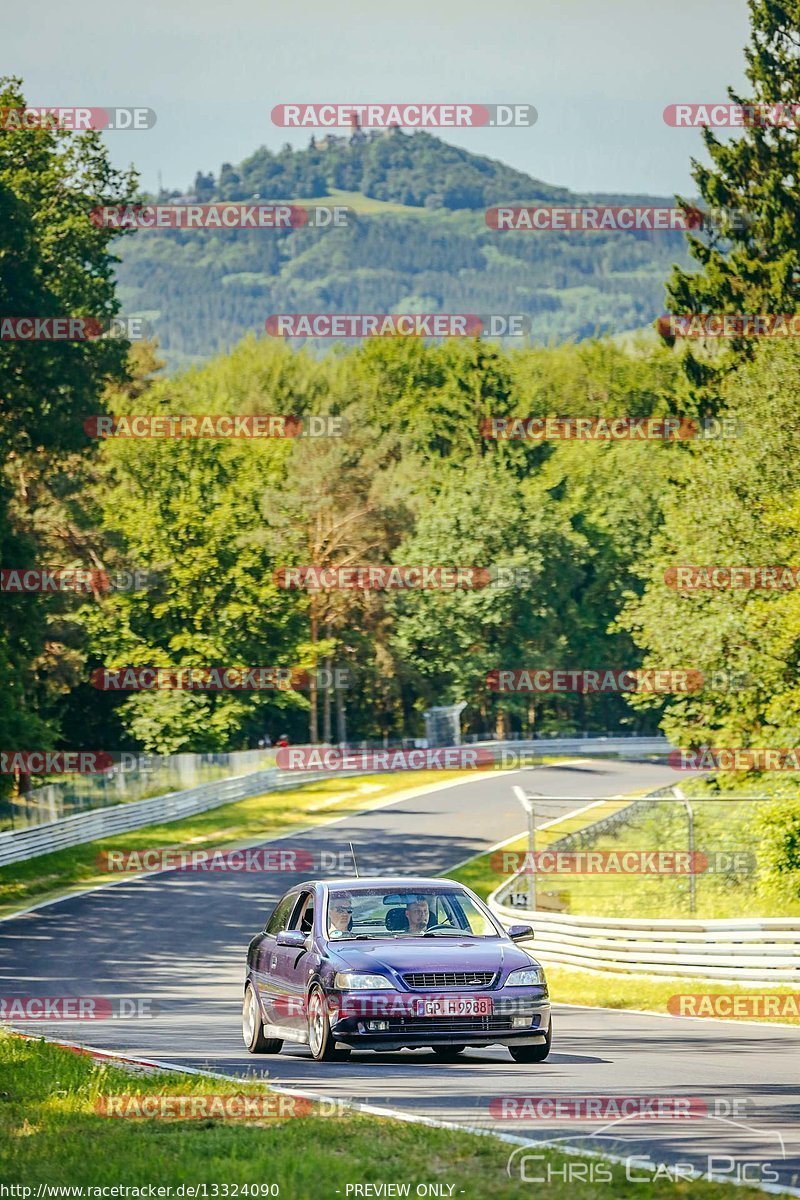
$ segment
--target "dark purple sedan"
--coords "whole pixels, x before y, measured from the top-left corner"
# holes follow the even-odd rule
[[[243,1038],[250,1053],[278,1053],[285,1041],[309,1046],[318,1061],[342,1060],[356,1047],[379,1051],[429,1047],[440,1059],[453,1059],[469,1046],[507,1045],[513,1060],[523,1063],[543,1062],[550,1050],[552,1027],[547,984],[542,968],[516,941],[532,937],[531,927],[521,924],[505,930],[479,898],[465,886],[447,879],[372,878],[313,881],[296,885],[277,903],[264,929],[249,944],[244,990]]]

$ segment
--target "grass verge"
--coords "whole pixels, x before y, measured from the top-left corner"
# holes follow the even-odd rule
[[[528,848],[527,834],[522,834],[497,851],[475,857],[450,875],[469,887],[484,899],[509,877],[502,869],[502,852],[526,852]],[[587,802],[587,806],[579,812],[562,817],[558,817],[544,827],[536,827],[536,850],[542,850],[558,839],[575,832],[620,810],[631,802],[631,796],[623,798],[616,798],[595,802]],[[525,820],[521,814],[521,823]]]
[[[764,854],[754,833],[761,800],[733,800],[722,797],[718,800],[705,798],[694,801],[694,835],[701,868],[694,877],[696,902],[692,913],[690,879],[687,873],[663,874],[643,873],[637,874],[539,875],[539,884],[544,890],[560,886],[569,911],[589,915],[645,918],[670,916],[709,919],[752,917],[800,917],[800,900],[777,896],[763,888]],[[660,801],[615,833],[600,835],[590,848],[598,852],[647,851],[688,851],[687,815],[683,807],[672,801]]]
[[[146,1189],[151,1184],[166,1189],[206,1185],[206,1196],[261,1196],[260,1186],[274,1184],[283,1200],[345,1200],[348,1184],[409,1184],[408,1194],[415,1196],[417,1184],[445,1184],[451,1196],[473,1200],[531,1196],[530,1184],[509,1178],[505,1168],[513,1147],[494,1139],[345,1112],[325,1117],[314,1107],[302,1114],[239,1118],[204,1116],[195,1119],[107,1117],[98,1112],[98,1104],[129,1104],[122,1097],[176,1097],[265,1097],[266,1090],[261,1083],[172,1073],[136,1074],[41,1041],[0,1034],[0,1176],[6,1184],[25,1185],[35,1197],[38,1185],[94,1187],[113,1185]],[[690,1197],[694,1200],[730,1200],[759,1195],[755,1190],[699,1180],[674,1182],[662,1179],[650,1185],[654,1199]],[[552,1200],[574,1200],[576,1185],[565,1180],[568,1164],[577,1160],[545,1149],[538,1169],[552,1168],[553,1182],[536,1192]],[[608,1164],[611,1180],[585,1185],[592,1200],[640,1196],[641,1184],[626,1180],[622,1164]]]
[[[553,964],[545,966],[552,1002],[618,1009],[642,1009],[664,1014],[713,1017],[784,1024],[800,1025],[800,993],[791,987],[762,987],[757,984],[734,984],[701,978],[659,977],[596,971]],[[744,998],[736,1004],[734,997]]]

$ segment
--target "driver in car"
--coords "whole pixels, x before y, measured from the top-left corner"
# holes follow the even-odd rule
[[[353,910],[352,897],[344,894],[335,894],[331,896],[329,907],[329,937],[338,938],[349,932]]]
[[[422,935],[427,929],[430,915],[429,904],[427,898],[418,896],[407,904],[405,911],[406,918],[408,922],[408,934]]]

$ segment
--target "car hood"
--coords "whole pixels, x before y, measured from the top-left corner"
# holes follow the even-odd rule
[[[493,972],[503,969],[512,969],[531,965],[531,956],[511,942],[491,939],[449,938],[392,939],[347,943],[329,943],[330,954],[337,959],[345,970],[371,972],[387,969],[403,974],[410,972],[474,971]]]

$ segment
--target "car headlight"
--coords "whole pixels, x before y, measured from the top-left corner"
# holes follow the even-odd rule
[[[505,982],[505,986],[522,986],[543,985],[546,981],[543,969],[536,967],[518,969],[510,973]]]
[[[344,990],[376,990],[389,989],[396,990],[394,983],[385,976],[376,974],[341,972],[334,976],[334,988]]]

